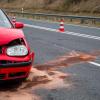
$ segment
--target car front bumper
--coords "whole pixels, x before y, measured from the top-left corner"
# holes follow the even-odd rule
[[[28,76],[31,69],[34,56],[35,55],[31,54],[30,59],[31,60],[25,61],[20,61],[16,63],[10,63],[4,64],[0,64],[0,80],[9,80],[23,78],[29,77]]]

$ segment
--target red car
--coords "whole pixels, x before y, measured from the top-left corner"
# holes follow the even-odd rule
[[[19,22],[17,22],[13,23],[12,20],[11,22],[3,10],[0,9],[0,80],[6,80],[19,79],[23,79],[28,77],[30,70],[32,66],[32,63],[34,59],[34,52],[31,52],[24,35],[22,30],[20,29],[24,27],[23,23]]]

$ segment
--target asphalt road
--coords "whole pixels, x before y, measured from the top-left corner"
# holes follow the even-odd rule
[[[71,52],[72,50],[84,52],[89,53],[96,50],[100,50],[100,40],[98,39],[93,38],[89,38],[89,36],[97,36],[99,39],[100,33],[100,28],[96,28],[90,27],[92,28],[73,25],[65,25],[65,31],[83,34],[90,35],[88,36],[81,36],[63,33],[38,28],[30,27],[25,27],[24,30],[25,35],[31,47],[31,49],[35,51],[36,55],[35,64],[39,64],[53,59],[68,52]],[[87,63],[76,64],[71,67],[67,68],[65,68],[59,69],[66,73],[71,73],[72,76],[68,79],[65,80],[65,82],[69,82],[73,83],[73,86],[69,88],[61,88],[49,90],[50,89],[45,89],[41,88],[33,92],[38,95],[41,96],[42,100],[100,100],[100,68],[99,63],[100,65],[100,61],[99,57],[94,61],[99,64],[98,65],[98,66],[93,64]],[[59,24],[57,23],[51,23],[39,21],[35,21],[24,19],[18,19],[18,20],[23,22],[26,24],[36,25],[36,26],[48,28],[57,29],[59,28]]]

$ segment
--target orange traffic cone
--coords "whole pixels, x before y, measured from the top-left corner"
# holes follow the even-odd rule
[[[14,23],[16,22],[16,18],[14,16],[12,19],[13,24]]]
[[[62,18],[60,21],[60,25],[59,32],[64,32],[65,31],[64,26],[64,20]]]

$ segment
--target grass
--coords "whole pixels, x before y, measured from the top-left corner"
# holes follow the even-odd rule
[[[35,11],[41,12],[46,11],[44,12],[48,11],[47,12],[49,11],[54,12],[64,12],[68,13],[66,12],[79,13],[91,13],[95,14],[93,13],[99,13],[100,15],[100,0],[13,0],[13,2],[9,3],[6,2],[2,0],[2,2],[0,2],[0,7],[4,8],[17,9],[21,9],[23,7],[25,9]]]

